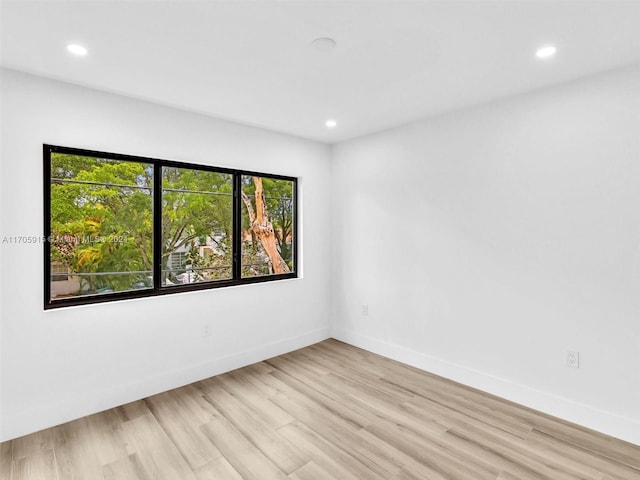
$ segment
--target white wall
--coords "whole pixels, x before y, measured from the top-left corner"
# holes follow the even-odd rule
[[[406,126],[335,146],[332,165],[333,336],[640,445],[640,67],[592,78]],[[564,364],[567,350],[580,351],[581,368],[572,370]],[[361,315],[361,305],[369,305],[369,316]]]
[[[1,441],[184,384],[322,340],[329,335],[329,243],[330,215],[327,191],[330,180],[330,147],[319,144],[121,97],[14,72],[2,70],[2,126],[1,235],[42,235],[42,143],[217,165],[300,177],[300,224],[303,278],[291,280],[48,311],[43,311],[43,257],[41,245],[0,245],[2,338],[1,351]],[[214,334],[206,339],[200,336],[203,321],[212,321]]]

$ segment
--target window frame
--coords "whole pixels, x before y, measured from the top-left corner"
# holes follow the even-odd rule
[[[44,240],[44,310],[53,309],[70,306],[87,305],[123,300],[196,291],[298,278],[298,179],[295,177],[177,161],[52,145],[43,144]],[[153,195],[152,199],[153,239],[153,284],[151,288],[51,300],[51,245],[49,239],[51,235],[51,157],[53,153],[76,155],[120,161],[140,162],[153,165]],[[232,279],[166,286],[162,286],[162,167],[201,170],[232,175],[233,181],[232,216]],[[256,176],[273,179],[291,181],[293,194],[293,257],[293,268],[291,272],[250,277],[241,277],[242,227],[242,214],[244,206],[240,193],[242,187],[241,180],[243,175]]]

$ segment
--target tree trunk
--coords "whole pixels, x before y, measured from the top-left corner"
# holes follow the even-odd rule
[[[249,215],[252,232],[257,236],[271,262],[274,273],[289,273],[290,269],[280,254],[277,248],[275,233],[273,226],[269,219],[266,205],[261,177],[253,176],[253,180],[255,187],[255,203],[256,207],[254,212],[253,206],[248,196],[243,192],[241,192],[243,200],[247,208]]]

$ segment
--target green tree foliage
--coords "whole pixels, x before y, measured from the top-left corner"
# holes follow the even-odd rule
[[[81,294],[110,290],[118,291],[151,286],[153,266],[153,164],[122,161],[57,153],[51,155],[51,260],[68,266],[72,276],[81,278]],[[188,282],[232,278],[233,175],[194,169],[162,167],[162,248],[163,284],[184,282],[184,274],[189,273]],[[267,207],[282,258],[292,267],[293,213],[293,182],[264,178],[263,183]],[[268,266],[260,241],[243,242],[243,263]],[[243,190],[253,199],[255,187],[250,176],[242,176]],[[252,235],[247,216],[243,213],[243,236]],[[181,252],[181,264],[176,266],[170,259],[177,252]]]
[[[51,214],[52,245],[51,252],[52,260],[64,263],[73,273],[132,272],[150,272],[152,268],[152,197],[151,193],[153,170],[149,164],[133,162],[121,162],[96,158],[54,153],[52,157]],[[149,274],[126,274],[119,275],[81,275],[82,289],[94,292],[102,288],[117,290],[130,289],[134,284],[145,285]]]
[[[293,225],[293,183],[286,180],[280,180],[268,178],[263,178],[263,185],[265,192],[265,197],[270,217],[274,226],[275,234],[282,257],[288,263],[290,268],[293,266],[293,254],[292,247],[293,233],[292,229]]]
[[[101,289],[120,290],[150,286],[153,267],[153,165],[144,163],[112,160],[53,153],[52,157],[51,216],[52,243],[51,260],[63,263],[81,279],[83,293],[92,293]],[[177,251],[186,252],[188,265],[197,270],[190,282],[231,277],[232,187],[232,175],[189,169],[163,168],[162,227],[162,253],[163,267],[167,271],[169,256]],[[176,283],[179,271],[166,272],[167,283]],[[133,275],[126,272],[144,272]]]
[[[163,168],[163,202],[162,225],[163,251],[163,269],[168,270],[168,261],[172,252],[188,250],[187,257],[190,267],[196,269],[192,281],[202,281],[231,278],[233,188],[231,175],[199,170],[175,168]],[[177,282],[177,272],[167,272],[167,280],[171,283]],[[202,250],[209,253],[203,255]]]

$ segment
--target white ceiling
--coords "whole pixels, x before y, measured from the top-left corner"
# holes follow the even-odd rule
[[[328,1],[115,1],[1,1],[1,61],[3,66],[299,136],[332,143],[406,123],[413,120],[531,90],[602,71],[640,62],[640,1]],[[559,54],[545,63],[535,58],[535,48],[544,43],[556,43]],[[330,52],[318,52],[309,45],[316,37],[334,38],[338,46]],[[90,50],[85,58],[74,57],[65,50],[67,43],[80,43]],[[328,118],[334,118],[339,125],[331,131],[323,125]]]

